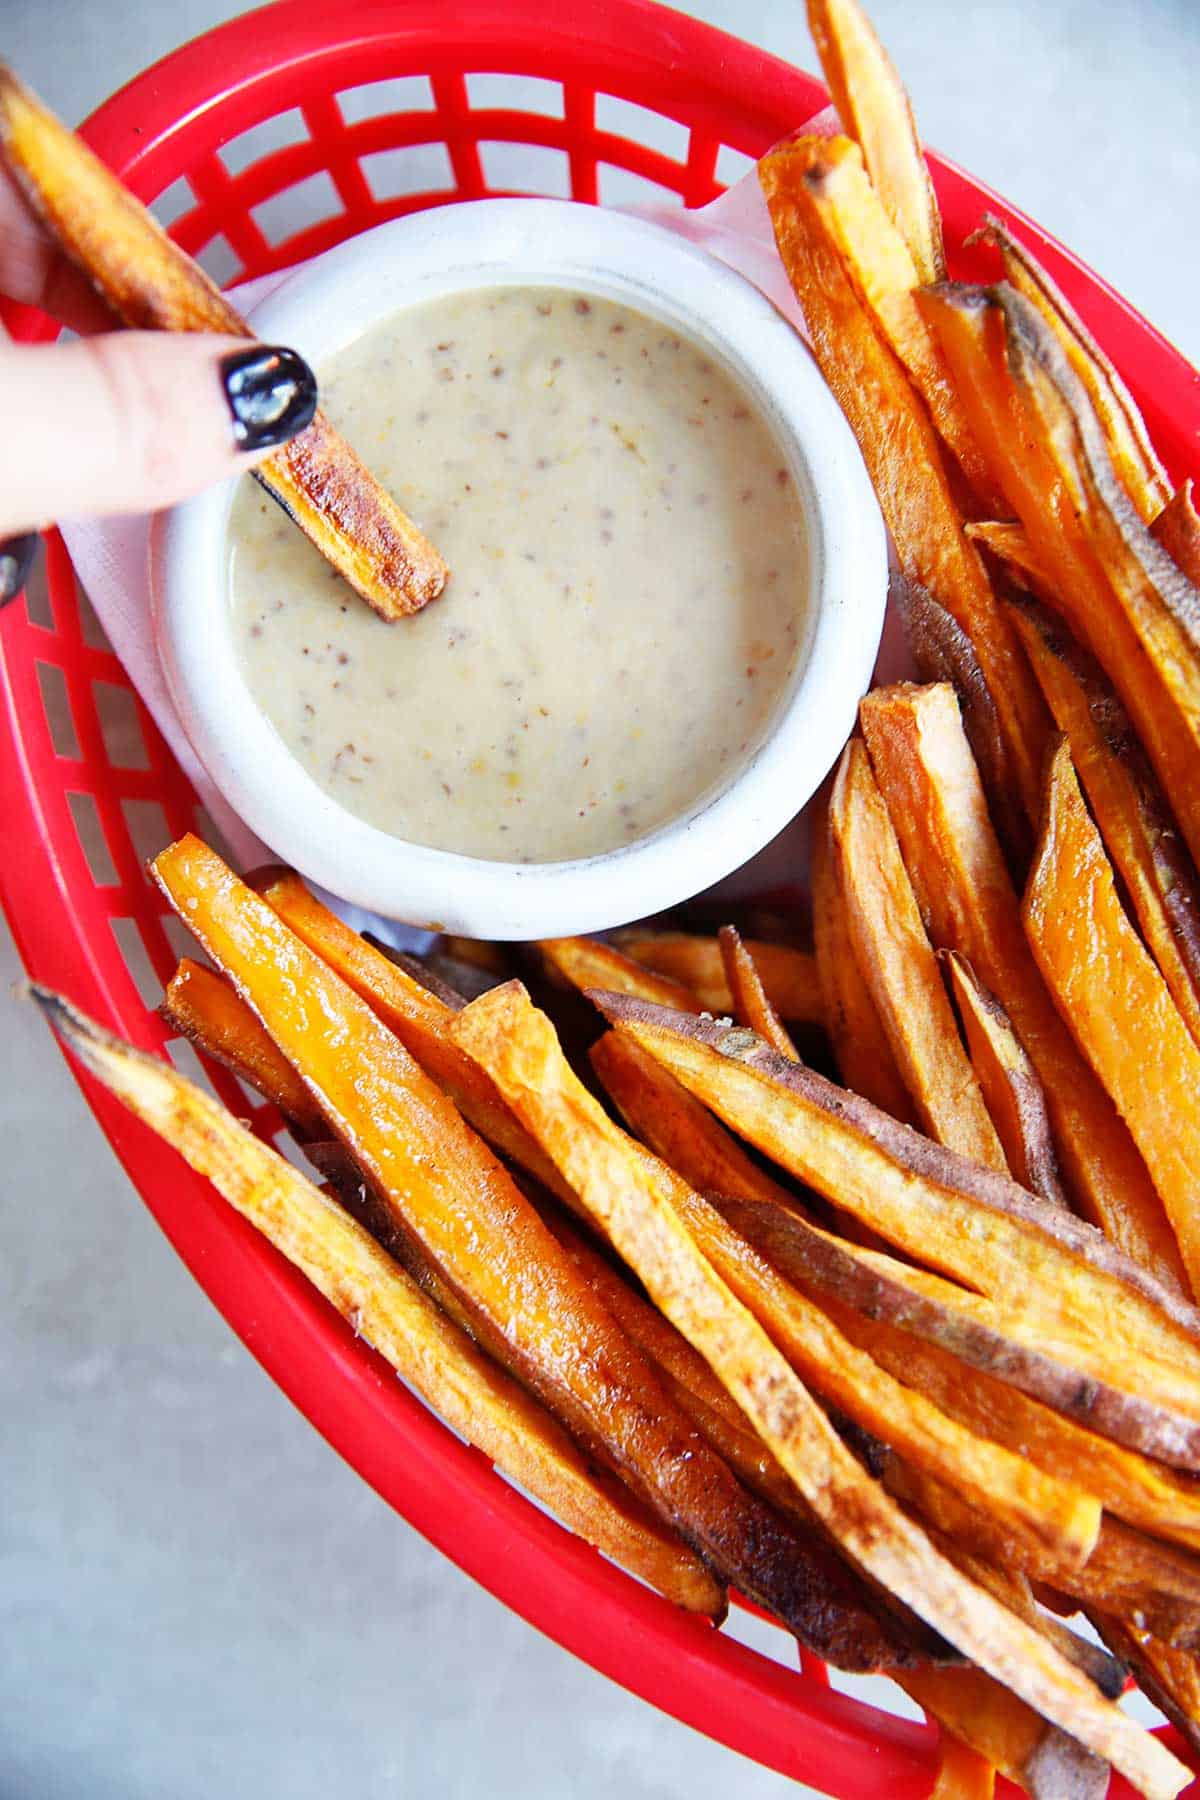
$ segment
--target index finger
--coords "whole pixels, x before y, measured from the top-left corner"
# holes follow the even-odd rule
[[[65,325],[84,335],[113,328],[117,322],[86,276],[51,242],[6,169],[0,164],[0,295],[40,308]]]

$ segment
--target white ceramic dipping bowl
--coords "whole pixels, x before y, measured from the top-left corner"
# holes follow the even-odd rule
[[[792,475],[807,523],[807,568],[797,569],[797,583],[808,590],[806,625],[792,679],[757,750],[716,792],[644,839],[586,859],[533,865],[483,860],[401,841],[359,819],[328,796],[293,757],[254,700],[241,673],[229,623],[226,533],[236,482],[208,490],[161,517],[151,538],[155,633],[172,696],[190,742],[225,799],[273,852],[333,894],[391,919],[499,940],[561,935],[613,926],[678,903],[742,865],[788,824],[819,786],[853,726],[856,705],[869,680],[884,620],[887,548],[880,514],[853,437],[806,349],[788,321],[746,280],[682,238],[634,216],[564,202],[516,199],[461,204],[406,217],[346,243],[290,277],[248,314],[260,340],[296,346],[315,367],[400,308],[472,288],[515,284],[563,287],[622,303],[685,333],[732,374],[766,418]]]

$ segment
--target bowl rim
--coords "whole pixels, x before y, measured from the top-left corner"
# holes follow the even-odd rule
[[[782,831],[816,791],[852,729],[856,703],[868,685],[887,609],[887,549],[882,519],[854,438],[807,348],[789,321],[744,277],[677,233],[633,214],[531,197],[464,202],[391,220],[288,274],[246,313],[250,326],[265,341],[292,343],[317,364],[407,304],[472,287],[554,284],[611,298],[674,324],[721,361],[764,413],[797,484],[807,528],[809,611],[795,673],[757,747],[720,789],[642,839],[590,857],[554,863],[507,864],[410,843],[366,824],[330,797],[294,758],[255,701],[239,667],[227,621],[225,534],[238,476],[158,516],[151,535],[152,620],[167,685],[188,740],[225,800],[269,849],[329,892],[386,918],[483,937],[534,938],[604,929],[676,904],[740,867]]]

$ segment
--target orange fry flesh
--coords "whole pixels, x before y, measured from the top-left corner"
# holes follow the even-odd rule
[[[791,1060],[798,1060],[795,1045],[771,1003],[753,957],[733,925],[721,927],[718,935],[726,976],[733,1003],[733,1013],[738,1022],[751,1028]],[[600,981],[592,981],[588,985],[598,988]]]
[[[681,1606],[720,1619],[725,1609],[723,1592],[701,1560],[612,1477],[597,1474],[554,1417],[504,1372],[434,1305],[364,1230],[294,1168],[175,1071],[112,1038],[57,997],[39,989],[36,996],[80,1061],[140,1118],[165,1138],[286,1256],[449,1425],[542,1501],[566,1526]]]
[[[169,239],[150,214],[76,135],[70,132],[0,62],[0,154],[31,207],[67,257],[81,269],[122,322],[132,327],[252,336],[248,326],[201,269]],[[436,550],[358,459],[320,411],[308,428],[257,467],[256,476],[321,552],[372,608],[388,620],[416,611],[439,595],[450,573]]]
[[[646,932],[632,930],[618,933],[617,945],[624,955],[644,967],[681,985],[694,996],[694,1006],[718,1014],[730,1014],[733,1001],[725,975],[720,946],[715,938],[680,932]],[[813,954],[790,945],[748,938],[743,941],[753,959],[769,998],[779,1017],[792,1022],[821,1023],[820,991]]]
[[[1013,615],[1058,727],[1069,742],[1072,759],[1107,849],[1131,900],[1141,932],[1195,1041],[1200,1044],[1200,879],[1181,843],[1166,801],[1120,703],[1096,663],[1050,612],[1028,601],[1014,607]]]
[[[579,991],[598,986],[690,1012],[701,1011],[701,1002],[688,986],[663,974],[658,974],[609,944],[586,937],[541,940],[538,947],[549,966]]]
[[[1193,1290],[1200,1291],[1200,1210],[1195,1203],[1200,1176],[1200,1054],[1159,972],[1126,917],[1116,891],[1113,872],[1085,804],[1065,741],[1056,752],[1048,774],[1047,803],[1042,839],[1025,896],[1024,926],[1043,975],[1085,1055],[1126,1121],[1144,1157],[1173,1228]]]
[[[989,1167],[1006,1170],[1008,1165],[973,1069],[963,1049],[935,956],[925,930],[897,840],[862,741],[853,738],[846,748],[833,786],[829,815],[834,857],[856,958],[924,1128],[936,1140]]]
[[[305,1086],[250,1010],[224,978],[189,958],[183,958],[169,984],[159,1012],[167,1023],[190,1041],[197,1044],[269,1099],[293,1126],[313,1139],[328,1135],[322,1115]]]
[[[808,20],[825,77],[844,128],[861,146],[869,174],[885,210],[909,248],[921,284],[944,279],[945,267],[940,214],[918,136],[909,98],[892,63],[857,0],[808,0]]]
[[[1065,1208],[1068,1204],[1059,1176],[1044,1092],[1036,1073],[1000,1003],[982,986],[968,961],[953,951],[943,953],[971,1058],[986,1103],[1004,1149],[1008,1166],[1019,1184],[1049,1202]]]
[[[951,1733],[944,1732],[940,1743],[938,1772],[929,1800],[994,1800],[996,1768],[964,1740]]]
[[[868,694],[860,709],[864,735],[933,943],[963,954],[1005,1009],[1042,1082],[1064,1176],[1076,1202],[1120,1247],[1150,1270],[1180,1281],[1183,1271],[1166,1216],[1126,1126],[1077,1049],[1046,988],[1024,936],[1019,909],[951,690],[942,685],[920,688],[905,684]]]
[[[666,1316],[703,1355],[828,1529],[860,1566],[1022,1699],[1156,1795],[1173,1796],[1190,1776],[1160,1744],[1137,1728],[1038,1632],[962,1576],[888,1497],[844,1445],[771,1339],[706,1260],[676,1209],[667,1175],[632,1144],[585,1091],[562,1057],[550,1021],[533,1009],[518,983],[485,994],[456,1017],[450,1029],[456,1041],[484,1064],[509,1103],[541,1143]]]
[[[907,1123],[914,1117],[911,1101],[856,956],[850,932],[847,907],[832,854],[827,803],[823,798],[813,818],[811,876],[814,945],[825,1020],[843,1085],[869,1099],[882,1110]],[[663,1152],[664,1159],[674,1164],[672,1157]]]
[[[812,138],[786,143],[759,162],[759,173],[782,260],[803,311],[817,361],[854,432],[892,536],[903,576],[921,585],[953,617],[971,641],[996,710],[1011,774],[1028,816],[1036,818],[1042,748],[1049,726],[1044,704],[1024,660],[1023,653],[976,550],[968,538],[947,477],[934,427],[895,354],[884,342],[846,275],[827,217],[826,189],[832,168],[828,142]]]

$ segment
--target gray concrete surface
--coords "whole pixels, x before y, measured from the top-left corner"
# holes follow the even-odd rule
[[[799,1790],[666,1720],[549,1645],[440,1558],[353,1476],[266,1380],[182,1271],[123,1178],[37,1019],[7,997],[19,966],[7,934],[0,945],[0,1640],[0,1800],[304,1800],[498,1796],[690,1800],[713,1793],[762,1800]],[[875,18],[909,81],[927,138],[1060,233],[1198,361],[1200,248],[1192,226],[1200,206],[1200,11],[1191,0],[876,0]],[[237,9],[218,0],[0,0],[0,49],[66,117],[77,118],[152,58]],[[812,67],[799,0],[707,0],[691,10]]]

